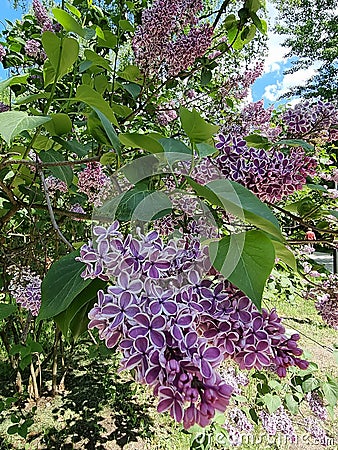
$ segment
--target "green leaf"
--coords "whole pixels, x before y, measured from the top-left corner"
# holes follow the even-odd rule
[[[17,433],[18,433],[18,429],[19,429],[18,425],[13,425],[7,428],[7,432],[9,435],[13,435]]]
[[[0,320],[2,320],[8,317],[14,313],[17,309],[17,306],[13,304],[1,303],[0,304]]]
[[[245,142],[246,141],[248,146],[256,148],[269,149],[272,145],[267,138],[258,134],[252,134],[245,137],[244,138]]]
[[[72,336],[74,340],[75,342],[81,334],[88,330],[88,325],[89,321],[88,314],[91,308],[91,304],[85,304],[75,315],[71,321],[69,327]],[[94,298],[93,301],[94,303]]]
[[[57,8],[53,8],[52,11],[55,18],[58,23],[61,24],[64,29],[69,32],[73,32],[84,38],[86,37],[86,33],[84,29],[82,27],[71,15],[62,9]]]
[[[281,405],[281,400],[279,396],[269,393],[265,395],[262,398],[263,403],[265,404],[270,414],[273,414]]]
[[[338,218],[338,210],[330,210],[326,212],[326,215],[331,215],[337,218]]]
[[[91,50],[87,49],[84,51],[84,55],[87,60],[92,62],[93,64],[94,65],[105,68],[108,72],[111,72],[112,70],[111,66],[109,61],[108,61],[103,57],[99,55],[95,52]]]
[[[129,65],[125,67],[123,71],[119,71],[117,72],[118,76],[128,81],[141,85],[143,84],[143,75],[138,67],[133,65]]]
[[[63,113],[56,113],[50,115],[51,119],[52,120],[43,125],[51,135],[61,135],[70,133],[72,129],[72,123],[68,115]]]
[[[57,136],[53,136],[53,141],[57,142],[59,144],[65,149],[72,153],[74,153],[79,156],[83,157],[88,154],[88,153],[91,148],[91,144],[90,143],[90,147],[84,145],[80,143],[73,139],[74,140],[69,140],[67,141]]]
[[[293,414],[298,414],[299,409],[299,405],[297,401],[295,400],[293,395],[289,393],[285,395],[285,399],[286,405],[289,411]]]
[[[98,47],[104,47],[114,49],[117,45],[117,36],[115,35],[110,31],[106,30],[103,30],[102,29],[104,38],[99,37],[98,40],[98,44],[97,42]]]
[[[105,115],[109,121],[113,124],[118,127],[118,123],[115,117],[114,113],[110,107],[108,102],[105,101],[101,94],[100,94],[87,85],[80,85],[77,90],[76,94],[76,98],[80,101],[87,104],[92,108],[95,108]]]
[[[23,75],[17,75],[9,78],[0,82],[0,93],[2,92],[8,87],[15,85],[23,84],[27,84],[27,80],[29,76],[29,74],[25,74]]]
[[[92,304],[94,303],[97,297],[97,292],[105,287],[107,283],[103,281],[98,279],[93,279],[95,280],[90,280],[90,282],[72,301],[66,309],[55,317],[53,318],[58,325],[64,336],[67,336],[68,332],[70,328],[70,324],[80,310],[89,303]]]
[[[165,193],[159,191],[149,190],[141,190],[137,187],[135,187],[118,197],[112,200],[116,202],[116,219],[123,221],[137,220],[147,222],[158,218],[168,214],[172,208],[172,203]]]
[[[48,57],[49,62],[54,70],[54,79],[57,71],[58,71],[58,80],[69,71],[77,59],[79,52],[79,44],[75,39],[71,38],[63,38],[63,40],[57,37],[55,33],[47,31],[42,34],[42,43],[45,51]],[[49,72],[51,72],[49,67]]]
[[[103,165],[111,165],[116,163],[117,156],[116,153],[112,152],[108,152],[104,154],[103,154],[100,159],[100,163]]]
[[[26,96],[28,95],[23,95],[19,96],[15,99],[15,103],[16,105],[20,105],[36,101],[36,100],[44,98],[44,99],[48,99],[50,97],[50,93],[39,93]]]
[[[110,143],[116,151],[117,151],[119,155],[120,153],[121,146],[120,141],[111,123],[105,115],[105,114],[101,112],[98,108],[94,107],[92,107],[92,108],[97,115],[102,125],[108,139]]]
[[[275,257],[275,253],[273,245],[270,239],[262,231],[248,231],[250,232],[236,234],[225,237],[218,241],[209,243],[210,256],[213,266],[223,274],[225,278],[234,284],[248,296],[259,309],[261,308],[261,300],[266,281],[274,265]]]
[[[31,354],[29,354],[22,358],[19,364],[20,369],[23,370],[31,364],[32,358]]]
[[[172,138],[163,138],[158,141],[162,146],[165,152],[166,158],[171,166],[178,161],[187,161],[185,160],[191,161],[192,157],[192,150],[188,147],[182,142],[176,139]]]
[[[11,143],[12,139],[24,131],[33,129],[51,120],[51,117],[41,116],[29,116],[26,112],[20,111],[8,111],[0,113],[0,133],[5,141],[9,144]]]
[[[158,141],[151,137],[145,134],[135,133],[119,133],[119,139],[126,147],[137,148],[141,148],[151,153],[156,153],[163,152],[163,146]]]
[[[38,319],[41,320],[54,317],[68,308],[76,296],[90,284],[91,280],[84,280],[81,276],[81,274],[84,269],[84,264],[74,259],[79,254],[77,250],[65,256],[53,264],[47,273],[42,283],[41,306]]]
[[[141,86],[135,83],[129,82],[131,83],[124,83],[122,84],[122,88],[124,89],[135,99],[140,95],[141,91]]]
[[[199,143],[195,144],[195,146],[198,152],[198,155],[201,157],[206,157],[211,155],[218,151],[217,150],[214,146],[213,146],[203,142],[204,143]]]
[[[190,111],[182,106],[180,109],[180,116],[182,127],[185,132],[189,138],[191,142],[199,143],[207,141],[219,130],[219,126],[213,125],[205,121],[196,110]]]
[[[122,19],[120,21],[119,19],[119,24],[120,28],[124,31],[127,31],[134,32],[134,28],[131,23],[128,20]]]
[[[314,150],[314,146],[303,140],[299,139],[283,139],[275,143],[275,145],[284,145],[294,147],[301,147],[305,150],[309,151],[313,151]]]
[[[316,378],[312,377],[309,378],[303,381],[302,385],[302,389],[305,394],[314,390],[318,387],[319,383],[319,382]]]
[[[312,190],[318,191],[327,192],[327,188],[321,185],[308,183],[307,185],[306,183],[306,187]]]
[[[262,202],[250,191],[238,183],[223,179],[213,181],[204,186],[200,185],[190,178],[186,177],[187,181],[199,196],[203,197],[213,204],[221,207],[225,210],[234,215],[265,231],[281,241],[285,240],[282,236],[277,218],[273,214],[267,205]]]
[[[323,392],[327,401],[328,401],[329,405],[334,406],[335,406],[338,400],[338,385],[337,381],[336,381],[327,375],[327,382],[324,382],[322,385]]]
[[[70,166],[50,166],[48,168],[53,175],[57,178],[65,182],[69,186],[71,185],[73,178],[73,172]],[[42,151],[39,153],[39,157],[42,161],[46,163],[55,162],[59,162],[64,160],[62,154],[54,150],[51,149],[47,151]]]
[[[290,267],[292,270],[297,271],[297,264],[296,259],[294,255],[291,250],[290,250],[282,243],[278,241],[272,240],[275,250],[276,258],[278,258]]]
[[[65,5],[69,11],[73,13],[74,15],[80,19],[81,17],[81,12],[74,6],[68,2],[66,2]]]

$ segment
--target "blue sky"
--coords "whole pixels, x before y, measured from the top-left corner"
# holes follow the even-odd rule
[[[251,101],[257,101],[263,98],[266,107],[272,104],[279,105],[278,97],[294,86],[304,84],[309,78],[315,74],[316,66],[314,65],[308,68],[299,71],[293,74],[285,75],[283,72],[291,66],[291,60],[286,57],[287,50],[281,46],[283,38],[269,31],[269,40],[268,45],[269,49],[265,64],[265,73],[254,84],[251,91]],[[14,20],[21,17],[23,12],[14,10],[11,6],[8,0],[0,0],[0,29],[2,30],[5,25],[5,19]],[[267,1],[268,15],[270,19],[269,29],[271,30],[276,16],[276,9]],[[6,79],[7,75],[0,63],[0,79]],[[283,103],[289,100],[293,103],[296,99],[284,99]],[[31,0],[26,0],[29,6]]]

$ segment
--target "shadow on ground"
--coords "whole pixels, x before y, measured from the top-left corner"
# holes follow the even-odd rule
[[[65,393],[62,400],[62,405],[52,411],[54,425],[45,431],[38,448],[55,449],[84,449],[89,450],[93,449],[122,448],[127,444],[140,438],[151,437],[152,421],[148,414],[148,407],[137,402],[134,389],[134,383],[130,381],[123,381],[115,372],[109,372],[109,366],[101,362],[94,361],[79,370],[74,370],[67,376],[65,384]],[[36,435],[27,440],[36,443]],[[112,447],[109,443],[115,442],[116,446]],[[59,422],[63,423],[61,428]]]

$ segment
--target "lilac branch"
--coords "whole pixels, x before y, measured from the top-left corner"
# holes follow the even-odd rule
[[[57,224],[55,218],[51,203],[49,194],[44,175],[42,170],[41,168],[37,170],[39,174],[41,179],[44,192],[46,200],[48,210],[53,227],[62,241],[72,250],[74,250],[74,248],[72,245],[65,237],[62,233]]]

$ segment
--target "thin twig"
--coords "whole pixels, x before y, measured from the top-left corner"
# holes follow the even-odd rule
[[[100,156],[94,156],[96,157],[85,158],[78,160],[71,160],[48,162],[39,162],[25,159],[19,160],[7,160],[2,162],[0,166],[14,165],[18,164],[38,167],[46,167],[71,166],[83,164],[98,161],[100,160]]]
[[[215,29],[223,13],[224,13],[230,2],[230,0],[225,0],[222,4],[220,8],[213,24],[213,28]]]
[[[38,171],[41,179],[44,192],[46,200],[48,210],[53,227],[62,241],[72,250],[74,250],[74,248],[72,245],[65,237],[62,233],[57,224],[55,218],[51,203],[49,194],[44,175],[42,170],[41,167]]]

